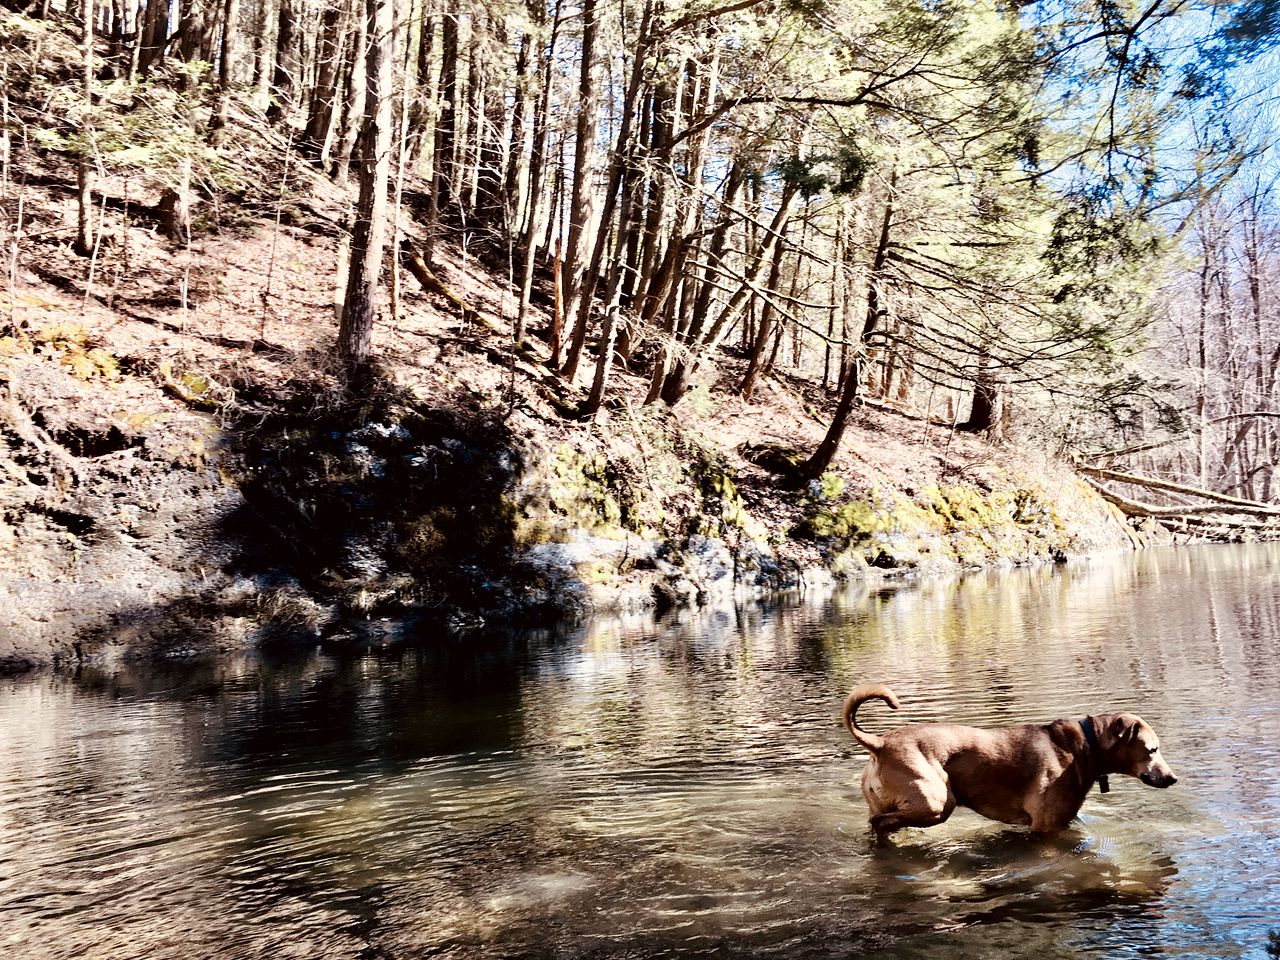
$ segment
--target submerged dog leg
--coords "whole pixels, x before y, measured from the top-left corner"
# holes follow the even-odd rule
[[[908,827],[927,827],[939,824],[947,820],[955,809],[956,799],[949,789],[939,783],[935,790],[916,784],[907,796],[903,797],[893,809],[873,814],[870,819],[872,829],[880,836]]]

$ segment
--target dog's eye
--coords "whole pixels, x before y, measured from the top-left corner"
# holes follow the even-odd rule
[[[1159,748],[1157,747],[1150,747],[1148,750],[1149,755],[1154,755],[1158,752]]]

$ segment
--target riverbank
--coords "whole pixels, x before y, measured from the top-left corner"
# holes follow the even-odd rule
[[[848,579],[929,575],[986,567],[1055,562],[1149,543],[1025,430],[998,447],[905,407],[866,403],[854,412],[839,455],[821,479],[800,488],[775,471],[794,453],[814,450],[831,420],[835,384],[814,382],[812,358],[785,348],[748,403],[737,394],[746,360],[727,346],[699,369],[696,385],[675,407],[643,404],[648,379],[623,367],[615,375],[608,405],[592,423],[574,419],[586,392],[549,368],[551,283],[542,275],[523,344],[511,343],[517,301],[501,263],[479,259],[475,237],[455,223],[438,242],[430,290],[406,271],[391,278],[375,334],[379,373],[368,395],[348,396],[333,361],[352,189],[321,175],[251,103],[234,101],[221,152],[174,132],[181,84],[132,97],[106,86],[96,108],[138,144],[95,175],[96,240],[89,257],[76,254],[77,159],[63,127],[8,141],[3,206],[8,268],[0,315],[0,669],[126,656],[177,658],[260,644],[359,643],[424,622],[462,631],[485,621],[581,617],[595,611],[717,604],[786,590],[825,591]],[[42,90],[76,68],[78,52],[66,27],[11,18],[13,117],[34,131],[50,123]],[[189,191],[190,232],[173,235],[171,190],[152,163],[177,141],[209,175]],[[407,184],[399,231],[421,247],[422,184]]]
[[[331,241],[311,235],[261,239],[255,229],[205,243],[199,270],[247,271],[269,241],[289,270],[291,309],[263,322],[232,289],[194,303],[184,319],[119,293],[112,308],[24,273],[17,293],[25,321],[21,332],[0,342],[3,531],[0,535],[0,660],[6,669],[117,656],[182,657],[258,644],[361,643],[428,621],[456,631],[487,621],[574,618],[596,611],[718,604],[785,590],[826,591],[847,579],[932,575],[965,569],[1053,562],[1131,547],[1143,540],[1063,464],[1014,444],[996,447],[900,411],[867,405],[856,413],[842,455],[820,482],[793,490],[766,466],[779,447],[804,448],[820,439],[829,396],[781,376],[764,384],[751,406],[717,387],[735,377],[732,361],[676,408],[642,406],[643,382],[626,382],[627,399],[591,424],[563,418],[565,400],[537,356],[512,356],[501,333],[452,317],[447,306],[413,293],[400,323],[381,325],[382,380],[369,399],[346,398],[327,359],[333,317],[309,281],[335,252]],[[448,280],[501,316],[496,287],[454,254]],[[42,264],[74,283],[76,259],[53,248]]]

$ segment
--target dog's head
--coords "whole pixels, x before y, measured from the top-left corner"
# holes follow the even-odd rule
[[[1098,718],[1103,721],[1099,726],[1100,741],[1111,772],[1136,777],[1149,786],[1167,788],[1177,782],[1176,777],[1161,755],[1159,741],[1153,729],[1139,716],[1129,713],[1117,713]]]

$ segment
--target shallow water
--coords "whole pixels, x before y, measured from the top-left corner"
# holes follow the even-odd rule
[[[1164,550],[1081,565],[848,593],[818,604],[792,603],[662,620],[600,620],[572,632],[440,637],[355,659],[323,655],[42,675],[0,683],[0,956],[9,957],[818,957],[1264,957],[1268,930],[1280,927],[1280,547]],[[857,780],[865,757],[837,722],[846,690],[869,679],[889,682],[904,703],[900,717],[873,703],[859,717],[873,730],[904,720],[1005,724],[1120,709],[1135,709],[1154,725],[1181,783],[1163,792],[1117,776],[1108,795],[1091,794],[1074,829],[1048,842],[959,810],[947,824],[872,846]]]

